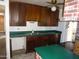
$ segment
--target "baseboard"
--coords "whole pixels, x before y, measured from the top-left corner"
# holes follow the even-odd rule
[[[24,49],[18,49],[20,50],[16,50],[12,51],[12,56],[25,53],[27,51]]]

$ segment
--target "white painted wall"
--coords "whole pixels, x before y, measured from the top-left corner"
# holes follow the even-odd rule
[[[69,22],[69,27],[68,25],[69,28],[67,30],[67,41],[74,41],[75,39],[75,37],[76,33],[75,35],[77,27],[77,22]]]
[[[61,22],[59,27],[59,31],[62,31],[61,40],[60,42],[73,41],[75,40],[75,35],[77,27],[77,22],[65,22]],[[69,25],[67,24],[69,23]]]
[[[61,37],[60,43],[61,42],[65,42],[67,39],[67,31],[66,26],[67,22],[60,22],[59,25],[59,31],[61,31],[62,32]]]

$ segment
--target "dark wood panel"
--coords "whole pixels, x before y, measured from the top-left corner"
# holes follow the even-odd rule
[[[59,11],[57,10],[54,12],[52,12],[50,8],[42,7],[41,10],[41,14],[40,19],[38,23],[39,26],[57,26],[58,24],[58,22],[59,18],[58,20],[59,16]]]
[[[57,9],[56,12],[52,12],[50,8],[40,6],[36,5],[23,3],[17,2],[10,2],[10,25],[13,26],[25,26],[27,21],[38,21],[38,25],[41,26],[57,26],[58,24],[58,22],[59,18],[58,20],[59,14],[58,16],[59,12]]]
[[[52,26],[58,26],[59,14],[59,10],[58,9],[54,12],[51,11],[50,16],[50,24],[51,22],[50,26],[54,25]]]
[[[15,2],[11,2],[10,5],[10,24],[11,26],[15,26],[19,24],[18,23],[19,17],[18,18],[19,12],[19,3]]]
[[[35,5],[27,4],[26,10],[27,12],[26,13],[26,17],[27,21],[38,21],[40,17],[40,8],[42,7]]]
[[[54,12],[52,12],[50,8],[40,6],[29,4],[27,4],[26,11],[27,9],[26,16],[26,21],[38,21],[38,25],[41,26],[57,26],[58,24],[58,22],[59,18],[58,20],[59,15],[59,11],[57,10]]]
[[[31,8],[33,7],[31,5],[27,5],[26,8],[26,21],[27,21],[31,20],[31,16],[30,18],[32,10]]]
[[[48,24],[48,20],[50,19],[50,15],[49,10],[51,10],[45,7],[42,7],[41,9],[41,13],[40,20],[38,20],[38,25],[41,26],[47,26]]]
[[[26,43],[27,41],[26,48],[26,52],[33,52],[34,50],[34,48],[42,46],[50,45],[55,44],[59,44],[60,42],[60,34],[55,34],[57,35],[53,34],[55,35],[42,36],[29,36],[25,39],[27,40]]]
[[[21,26],[25,25],[26,21],[25,23],[25,4],[24,3],[14,2],[10,2],[10,25],[13,26]]]
[[[24,3],[20,3],[19,7],[20,5],[19,12],[19,21],[18,22],[20,23],[17,23],[21,26],[25,26],[26,24],[26,17],[25,19],[26,13],[26,4]]]

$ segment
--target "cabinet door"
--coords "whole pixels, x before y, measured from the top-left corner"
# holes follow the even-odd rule
[[[0,14],[0,32],[3,32],[4,30],[4,16],[1,16]]]
[[[10,25],[13,26],[25,26],[26,25],[25,18],[25,4],[24,3],[14,2],[10,2]]]
[[[37,22],[39,20],[40,16],[40,6],[32,5],[32,19],[36,20]]]
[[[32,6],[28,4],[26,6],[26,21],[32,20],[31,18],[32,8],[31,10]]]
[[[19,17],[19,3],[15,2],[11,2],[10,5],[10,24],[11,26],[15,26],[18,25]]]
[[[54,12],[51,11],[50,16],[50,21],[51,25],[56,26],[58,26],[59,14],[59,10],[57,10]]]
[[[38,25],[41,26],[47,26],[49,22],[50,16],[49,9],[45,7],[42,7],[41,10],[41,14],[39,22],[38,20]]]
[[[38,20],[40,17],[40,8],[42,7],[35,5],[27,4],[26,10],[27,12],[26,13],[26,17],[27,21],[38,21]]]
[[[18,25],[21,26],[25,26],[26,24],[26,17],[25,19],[26,15],[26,4],[24,3],[20,3],[19,8],[19,18]]]
[[[27,46],[26,51],[27,52],[33,52],[35,47],[36,47],[36,37],[30,36],[29,36],[25,39],[27,39],[27,43],[26,48]]]
[[[58,24],[58,22],[59,18],[58,20],[59,15],[59,11],[58,10],[54,12],[52,12],[50,8],[48,8],[42,7],[41,10],[41,14],[40,19],[38,23],[39,26],[57,26]]]

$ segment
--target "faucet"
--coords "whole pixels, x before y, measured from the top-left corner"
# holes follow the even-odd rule
[[[35,33],[34,32],[34,31],[33,29],[31,34]]]
[[[33,35],[34,31],[32,30],[33,31],[29,34]]]

